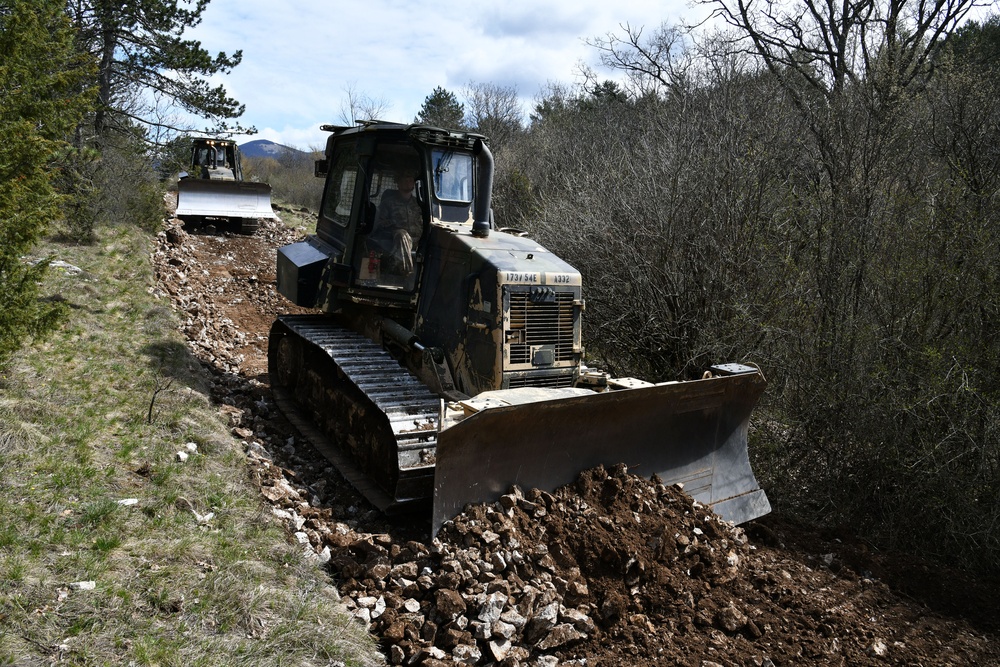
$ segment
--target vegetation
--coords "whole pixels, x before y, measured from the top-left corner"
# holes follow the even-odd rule
[[[138,124],[153,142],[163,142],[174,132],[187,129],[173,113],[176,109],[212,120],[216,124],[206,131],[215,133],[239,129],[229,127],[227,121],[242,115],[245,107],[228,95],[222,85],[211,87],[206,77],[227,73],[241,62],[243,52],[210,54],[199,42],[182,38],[183,31],[199,22],[208,0],[182,4],[176,0],[76,0],[64,4],[76,30],[78,48],[90,55],[97,64],[96,81],[98,97],[93,116],[93,135],[100,139],[110,131],[128,133]]]
[[[911,24],[898,2],[846,6],[848,15],[801,12],[815,23],[722,6],[736,31],[694,43],[682,30],[665,26],[646,37],[637,30],[596,43],[606,63],[624,74],[622,89],[601,85],[573,91],[555,88],[538,104],[530,129],[510,145],[498,166],[523,187],[495,200],[498,221],[528,230],[583,271],[588,285],[587,336],[589,349],[615,370],[660,379],[696,375],[709,363],[731,360],[760,363],[771,383],[752,444],[764,485],[778,508],[822,523],[852,526],[880,545],[1000,572],[1000,432],[1000,353],[990,339],[1000,317],[1000,226],[996,217],[1000,166],[995,149],[1000,129],[994,52],[997,19],[963,26],[952,47],[946,39],[969,4],[949,4]]]
[[[274,193],[285,203],[318,212],[324,184],[323,179],[315,177],[314,171],[315,161],[322,157],[322,148],[310,152],[288,151],[280,153],[275,157],[255,158],[244,156],[244,171],[247,179],[270,184]]]
[[[153,296],[152,235],[163,216],[162,188],[150,166],[157,123],[141,123],[143,86],[158,85],[155,73],[190,56],[203,69],[196,46],[168,36],[195,16],[167,3],[69,3],[47,0],[0,0],[0,243],[0,664],[275,665],[338,661],[349,666],[382,662],[365,630],[346,615],[326,574],[291,543],[246,475],[242,449],[210,402],[204,370],[186,351],[169,305]],[[195,84],[181,104],[218,116],[237,111],[222,91]],[[95,52],[123,59],[112,64],[91,57]],[[185,463],[175,454],[195,448]],[[159,60],[149,47],[169,50]]]
[[[41,251],[58,255],[64,263],[51,271],[45,286],[72,307],[73,319],[43,346],[25,350],[9,368],[0,388],[0,626],[0,664],[147,665],[229,665],[380,664],[366,629],[348,617],[325,570],[304,558],[247,475],[242,443],[234,438],[208,397],[208,375],[187,350],[168,300],[154,295],[151,263],[152,235],[133,226],[101,226],[92,245],[45,244]],[[184,463],[177,458],[190,442],[197,448]]]
[[[452,129],[457,129],[463,126],[465,111],[464,103],[459,102],[455,94],[441,87],[436,87],[432,93],[426,97],[422,106],[413,122]]]
[[[494,152],[500,154],[522,131],[523,116],[517,91],[515,87],[484,83],[473,83],[468,84],[464,90],[467,106],[465,121],[466,126],[489,137]]]
[[[62,3],[54,0],[34,1],[17,0],[0,5],[0,51],[5,54],[0,66],[0,369],[8,362],[14,352],[29,338],[42,336],[53,329],[65,309],[59,302],[40,300],[39,281],[44,277],[49,261],[28,256],[59,211],[60,198],[54,186],[58,169],[68,157],[69,147],[65,140],[82,117],[89,97],[86,81],[86,62],[77,57],[73,49],[73,34],[61,11]]]

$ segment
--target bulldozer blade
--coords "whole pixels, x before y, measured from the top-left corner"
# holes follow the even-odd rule
[[[183,179],[178,182],[178,197],[175,216],[182,219],[187,217],[242,218],[274,218],[275,214],[271,206],[271,187],[267,184],[242,181],[224,181],[201,179]]]
[[[729,522],[742,523],[767,514],[771,509],[764,491],[760,489],[749,463],[747,439],[749,418],[767,383],[759,372],[687,381],[483,409],[441,432],[437,441],[432,534],[471,503],[494,502],[514,485],[551,491],[576,479],[579,472],[593,467],[626,464],[631,473],[649,477],[657,475],[667,484],[683,483],[684,491]]]

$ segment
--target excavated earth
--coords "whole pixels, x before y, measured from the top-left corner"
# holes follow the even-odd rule
[[[176,219],[167,222],[153,254],[158,294],[178,311],[192,353],[212,375],[212,398],[228,417],[233,434],[245,443],[249,474],[307,557],[325,564],[348,610],[379,640],[389,664],[423,665],[468,664],[513,666],[596,665],[981,665],[1000,664],[998,586],[897,555],[885,554],[845,533],[819,532],[772,515],[738,528],[727,524],[675,488],[629,474],[624,466],[583,471],[576,482],[553,493],[514,488],[495,505],[469,507],[432,541],[428,516],[389,520],[373,510],[281,416],[269,395],[266,358],[268,328],[277,315],[298,310],[275,291],[275,249],[300,237],[285,225],[308,225],[311,217],[307,211],[278,209],[281,221],[265,222],[253,237],[184,229]]]

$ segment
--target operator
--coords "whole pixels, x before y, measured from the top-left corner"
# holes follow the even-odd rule
[[[387,251],[403,273],[409,273],[413,270],[412,251],[414,244],[418,242],[423,229],[423,216],[418,200],[413,195],[415,184],[414,176],[406,172],[397,174],[396,181],[397,189],[384,192],[378,205],[370,239]]]

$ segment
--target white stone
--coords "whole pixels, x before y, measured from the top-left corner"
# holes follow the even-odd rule
[[[497,620],[492,624],[491,629],[493,635],[499,636],[509,640],[515,636],[517,629],[514,625],[501,620]]]
[[[495,661],[501,661],[509,654],[511,647],[511,642],[507,640],[500,641],[491,641],[488,643],[488,647]]]
[[[444,660],[449,656],[443,650],[435,646],[431,646],[423,649],[425,655],[438,660]]]
[[[452,650],[452,655],[456,661],[463,664],[472,665],[476,665],[482,656],[481,651],[474,645],[459,644]]]
[[[571,624],[566,623],[555,626],[537,645],[541,650],[549,650],[580,639],[586,638],[587,635],[577,630]]]
[[[500,620],[519,629],[523,627],[527,623],[527,619],[523,616],[515,609],[507,609],[501,616]]]
[[[889,649],[885,642],[880,639],[876,639],[869,648],[869,652],[874,655],[878,657],[885,657],[888,653]]]
[[[472,621],[469,626],[474,637],[479,640],[486,640],[491,638],[492,634],[489,625],[480,621]]]
[[[380,596],[377,600],[371,611],[372,611],[372,618],[374,619],[380,617],[385,611],[387,606],[384,597]]]
[[[507,596],[499,592],[495,592],[490,594],[480,608],[478,618],[485,623],[492,624],[500,619],[504,607],[507,601]]]

